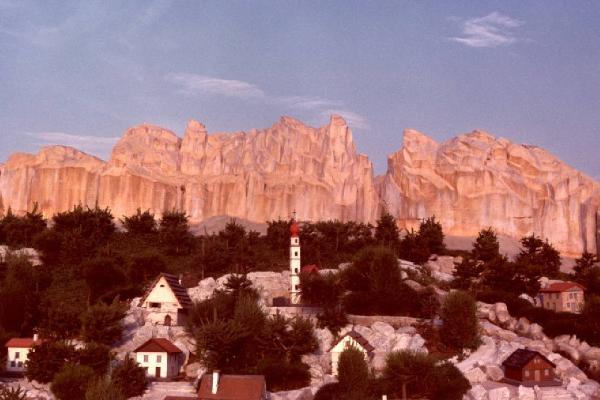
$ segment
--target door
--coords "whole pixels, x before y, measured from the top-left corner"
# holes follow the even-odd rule
[[[164,319],[164,325],[167,326],[171,326],[172,321],[172,317],[170,315],[166,315]]]
[[[534,380],[536,381],[540,381],[541,379],[540,374],[540,370],[535,370],[534,373]]]
[[[161,376],[161,367],[156,367],[155,377],[158,378],[162,377]]]

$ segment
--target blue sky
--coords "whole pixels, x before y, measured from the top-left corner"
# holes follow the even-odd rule
[[[441,141],[478,127],[515,141],[542,146],[572,165],[600,179],[600,3],[591,1],[455,1],[451,2],[353,1],[84,1],[40,1],[0,0],[0,161],[15,151],[34,151],[48,143],[68,144],[106,158],[114,141],[129,127],[144,122],[159,124],[181,135],[188,119],[197,119],[206,124],[209,132],[243,130],[270,126],[282,115],[291,115],[317,127],[326,123],[331,112],[343,114],[352,126],[359,151],[370,156],[379,174],[385,170],[387,154],[400,148],[403,128],[416,128]]]

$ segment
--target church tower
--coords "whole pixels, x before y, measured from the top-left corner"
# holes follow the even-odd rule
[[[300,304],[300,275],[301,265],[300,242],[299,235],[300,229],[294,218],[290,227],[291,240],[290,238],[290,298],[291,304]]]

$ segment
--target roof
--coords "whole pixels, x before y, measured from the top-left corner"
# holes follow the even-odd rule
[[[185,309],[189,308],[193,305],[191,298],[190,298],[186,288],[182,286],[179,282],[179,278],[174,275],[166,273],[161,273],[149,287],[145,294],[141,299],[139,305],[142,306],[148,296],[154,288],[158,283],[163,276],[168,284],[171,290],[174,294],[181,306]]]
[[[133,351],[136,352],[166,352],[171,354],[174,353],[183,353],[180,349],[167,339],[163,338],[151,338],[143,344]]]
[[[525,349],[517,349],[501,364],[506,367],[522,368],[526,366],[534,357],[539,356],[554,367],[557,366],[540,353],[536,351]]]
[[[541,289],[540,288],[540,292],[562,292],[567,291],[572,289],[576,289],[585,290],[585,288],[581,285],[577,283],[573,282],[555,282],[557,283],[552,283],[546,287]]]
[[[220,375],[217,394],[211,394],[213,376],[209,373],[202,376],[200,383],[198,393],[200,400],[208,400],[212,399],[225,400],[262,400],[265,389],[265,379],[263,375]]]
[[[317,265],[313,264],[309,264],[311,265],[306,265],[301,268],[301,272],[306,274],[317,273],[318,273],[319,269]]]
[[[42,343],[42,340],[40,340],[34,341],[33,338],[12,338],[6,342],[5,347],[16,348],[31,348]]]
[[[369,342],[369,341],[360,334],[353,329],[345,335],[338,340],[332,347],[333,348],[334,347],[342,341],[346,336],[350,336],[351,337],[358,343],[369,353],[371,353],[375,348]]]
[[[290,233],[292,237],[294,237],[299,236],[300,229],[298,223],[294,220],[293,220],[290,226]]]

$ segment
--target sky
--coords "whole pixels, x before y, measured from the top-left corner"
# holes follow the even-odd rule
[[[440,141],[478,128],[514,141],[541,146],[595,178],[600,179],[600,2],[594,1],[340,1],[104,1],[0,0],[0,162],[16,151],[36,152],[42,145],[67,144],[106,159],[112,146],[127,128],[142,123],[153,123],[172,130],[181,136],[189,119],[202,121],[210,132],[246,130],[269,127],[283,115],[291,115],[313,126],[324,126],[332,113],[343,115],[352,129],[358,150],[372,158],[377,173],[385,172],[387,155],[401,148],[403,129],[413,127]]]

